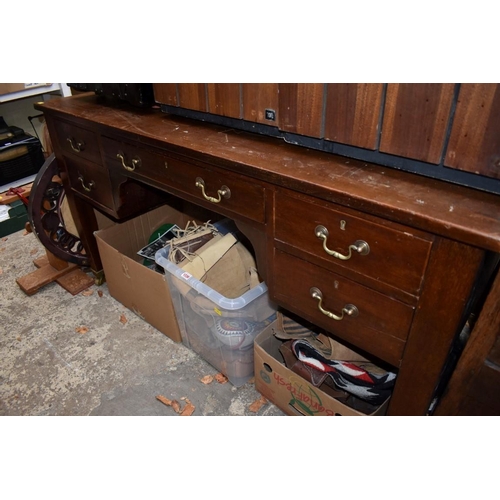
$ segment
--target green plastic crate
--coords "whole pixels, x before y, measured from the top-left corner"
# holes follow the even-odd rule
[[[28,223],[28,216],[26,208],[22,201],[15,201],[9,204],[12,207],[9,211],[9,218],[4,221],[0,222],[0,237],[3,237],[18,231],[24,228],[27,221]]]

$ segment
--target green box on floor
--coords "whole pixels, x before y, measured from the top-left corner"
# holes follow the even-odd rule
[[[28,221],[28,214],[25,206],[22,201],[15,201],[10,204],[11,208],[12,207],[9,211],[9,219],[0,222],[0,237],[3,237],[23,229]]]

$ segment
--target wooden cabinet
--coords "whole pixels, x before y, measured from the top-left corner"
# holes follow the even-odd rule
[[[408,83],[404,84],[360,83],[339,84],[331,83],[299,83],[267,84],[155,84],[156,101],[169,107],[167,111],[182,115],[186,109],[209,113],[202,119],[224,124],[224,119],[234,119],[226,125],[284,138],[292,143],[359,159],[493,192],[500,193],[500,84]],[[189,95],[189,99],[178,99],[183,92]]]
[[[487,255],[500,253],[500,196],[312,149],[300,148],[277,139],[151,110],[139,110],[125,106],[103,106],[96,96],[82,95],[43,104],[38,108],[45,112],[57,159],[63,162],[74,213],[94,267],[100,264],[97,249],[91,245],[96,223],[89,214],[88,206],[113,214],[119,221],[151,206],[164,193],[224,216],[232,217],[254,247],[259,268],[266,277],[271,297],[280,306],[319,326],[322,330],[390,366],[398,373],[388,412],[392,415],[424,415],[430,410],[455,341],[475,302],[478,281]],[[365,136],[364,144],[373,146],[380,112],[377,119],[368,112],[369,102],[381,108],[383,87],[356,87],[355,96],[365,96],[345,140],[353,141]],[[250,103],[267,106],[277,103],[274,86],[259,95],[257,89],[241,86]],[[315,111],[299,104],[297,130],[307,130]],[[320,87],[315,96],[324,103],[328,95],[349,95],[351,89]],[[95,161],[72,150],[67,133],[86,144],[85,150]],[[499,295],[485,303],[483,326],[486,330]],[[290,123],[291,113],[283,114],[280,88],[279,127]],[[306,86],[290,89],[290,103],[305,90]],[[352,134],[361,124],[368,124],[369,134]],[[191,86],[191,96],[201,95]],[[181,87],[178,83],[175,90],[177,100]],[[396,145],[397,133],[388,143]],[[439,149],[430,147],[426,155]]]

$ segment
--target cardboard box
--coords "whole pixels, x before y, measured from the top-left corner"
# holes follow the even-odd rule
[[[52,84],[50,83],[0,83],[0,95],[12,93],[25,90],[31,88],[49,86]]]
[[[273,330],[277,322],[273,322],[257,336],[254,342],[254,359],[255,387],[260,393],[284,412],[289,415],[330,416],[365,416],[365,414],[355,410],[335,399],[311,384],[303,378],[287,368],[284,364],[279,349],[282,342],[273,335]],[[370,415],[376,416],[385,415],[389,401],[389,399]]]
[[[146,245],[152,233],[164,223],[173,223],[184,228],[190,217],[168,206],[164,206],[129,221],[96,231],[95,234],[106,280],[111,296],[120,302],[153,326],[176,342],[181,342],[181,337],[171,298],[169,288],[163,273],[159,273],[143,265],[143,259],[135,253]]]

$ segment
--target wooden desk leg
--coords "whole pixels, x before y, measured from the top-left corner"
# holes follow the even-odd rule
[[[500,334],[500,270],[499,270],[488,295],[460,359],[447,387],[435,411],[435,415],[454,415],[469,414],[467,410],[467,398],[473,398],[473,403],[478,404],[474,399],[473,388],[485,361],[495,345]],[[497,392],[496,401],[491,401],[492,406],[496,408],[500,407],[500,393]]]
[[[65,189],[67,201],[73,218],[74,223],[88,258],[88,265],[96,278],[96,284],[100,275],[102,283],[102,264],[95,237],[94,232],[98,230],[98,225],[94,210],[92,206],[76,196],[73,195],[67,181],[67,177],[64,172],[61,176]]]
[[[424,284],[420,301],[410,333],[407,340],[404,356],[388,410],[389,415],[425,415],[428,410],[451,346],[460,326],[464,309],[468,301],[484,252],[478,249],[460,244],[450,240],[439,239],[434,245],[430,257],[427,273],[428,278]]]

